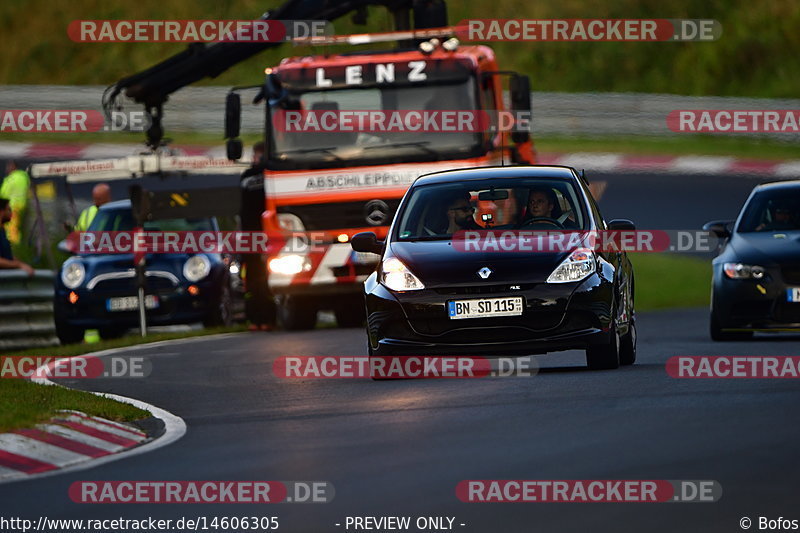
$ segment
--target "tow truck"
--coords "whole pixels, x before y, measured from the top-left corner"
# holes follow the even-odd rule
[[[348,242],[355,233],[370,229],[383,238],[401,198],[411,182],[424,173],[449,169],[504,164],[535,164],[534,146],[527,131],[504,132],[497,127],[475,132],[370,134],[343,132],[295,133],[281,127],[281,112],[296,110],[314,111],[377,110],[437,110],[504,111],[503,80],[507,78],[512,111],[530,112],[530,85],[527,77],[514,72],[500,70],[492,49],[486,46],[462,46],[455,37],[456,29],[448,26],[444,0],[369,0],[337,2],[292,0],[264,15],[263,20],[316,19],[331,20],[350,12],[363,21],[367,5],[383,5],[393,13],[396,29],[388,33],[313,37],[312,44],[323,46],[335,44],[364,45],[396,41],[396,48],[290,57],[267,69],[255,101],[265,103],[263,185],[249,194],[266,194],[260,223],[267,235],[314,233],[313,246],[298,247],[291,237],[282,248],[271,247],[265,265],[251,262],[245,268],[266,268],[269,288],[277,300],[279,318],[286,329],[313,329],[319,310],[332,309],[340,326],[358,326],[365,320],[362,284],[377,264],[377,255],[353,253]],[[160,124],[163,104],[171,92],[205,76],[216,76],[228,67],[276,43],[223,43],[194,47],[142,73],[119,81],[106,92],[105,109],[119,109],[118,97],[121,92],[145,105],[151,120],[147,143],[156,148],[163,133]],[[226,153],[231,161],[242,157],[240,134],[241,88],[235,88],[227,95],[225,121]]]

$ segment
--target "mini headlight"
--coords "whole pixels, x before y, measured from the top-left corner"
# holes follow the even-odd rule
[[[394,257],[390,257],[382,262],[380,279],[382,284],[391,290],[398,291],[420,290],[425,288],[422,282],[398,259]]]
[[[589,249],[582,248],[574,251],[560,264],[555,269],[546,280],[547,283],[565,283],[579,281],[587,277],[595,271],[596,267],[596,258],[594,252]]]
[[[82,262],[77,260],[73,260],[71,261],[67,261],[63,266],[61,270],[61,280],[66,287],[70,289],[74,289],[80,286],[85,279],[85,268]]]
[[[204,255],[194,255],[185,262],[183,269],[183,274],[186,279],[191,282],[196,282],[206,277],[210,273],[211,267],[209,259]]]
[[[723,267],[724,272],[727,277],[733,279],[762,279],[765,274],[765,270],[763,267],[755,265],[750,265],[739,263],[725,263]]]

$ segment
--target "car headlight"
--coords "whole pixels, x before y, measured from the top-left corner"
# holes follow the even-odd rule
[[[383,261],[380,276],[381,283],[391,290],[396,291],[402,291],[419,290],[425,288],[422,282],[397,258],[391,257]]]
[[[66,287],[70,289],[74,289],[80,286],[85,279],[86,272],[83,264],[81,261],[73,260],[74,261],[69,261],[64,264],[61,270],[61,280]]]
[[[589,249],[579,249],[574,251],[560,264],[555,269],[546,280],[547,283],[565,283],[578,281],[582,280],[592,274],[596,269],[596,257],[593,251]]]
[[[742,264],[743,263],[725,263],[723,266],[723,270],[726,276],[731,279],[762,279],[765,274],[765,270],[762,266]]]
[[[290,254],[271,259],[268,264],[270,271],[279,274],[291,276],[311,269],[311,264],[307,257],[305,256],[294,254]]]
[[[183,274],[186,279],[191,282],[196,282],[206,277],[210,273],[211,267],[209,259],[204,255],[194,255],[185,262],[183,269]]]

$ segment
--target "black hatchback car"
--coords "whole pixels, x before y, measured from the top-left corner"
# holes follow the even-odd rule
[[[490,247],[477,251],[464,245],[464,233],[479,237],[509,230],[573,234],[607,229],[634,230],[631,221],[619,220],[605,223],[584,179],[573,168],[557,166],[521,166],[517,167],[489,167],[441,172],[422,176],[410,187],[399,206],[385,243],[369,232],[354,235],[352,246],[356,252],[381,254],[379,268],[365,281],[368,345],[371,356],[410,355],[529,355],[569,349],[585,349],[589,368],[606,369],[634,363],[636,356],[636,332],[634,306],[634,273],[625,252],[606,253],[582,246],[550,248],[528,252]]]
[[[760,185],[754,188],[736,221],[716,221],[707,223],[703,229],[716,233],[724,242],[721,252],[713,261],[713,285],[710,316],[710,334],[713,340],[722,341],[748,339],[756,332],[800,332],[800,181],[786,181]]]
[[[101,337],[105,339],[121,336],[126,330],[139,326],[137,286],[132,254],[79,254],[71,257],[64,262],[55,282],[54,311],[57,336],[63,344],[81,342],[87,329],[97,329]],[[238,262],[218,254],[147,254],[146,259],[146,291],[145,299],[147,325],[170,325],[202,322],[207,326],[231,324],[234,314],[241,305],[242,283],[238,271]],[[88,230],[89,232],[120,231],[132,231],[134,224],[130,200],[109,202],[100,207]],[[144,223],[144,231],[219,231],[215,217],[193,219],[170,219]]]

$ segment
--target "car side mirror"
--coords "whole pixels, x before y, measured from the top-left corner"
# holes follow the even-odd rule
[[[351,240],[351,246],[354,251],[372,253],[382,255],[384,251],[385,242],[381,241],[378,241],[376,234],[372,232],[362,232],[354,235]]]
[[[718,238],[723,239],[727,239],[731,237],[731,231],[728,226],[734,221],[712,221],[705,224],[702,229],[706,231],[714,233]]]
[[[608,222],[607,226],[609,230],[624,231],[633,231],[636,229],[635,225],[631,220],[625,219],[615,219]]]

